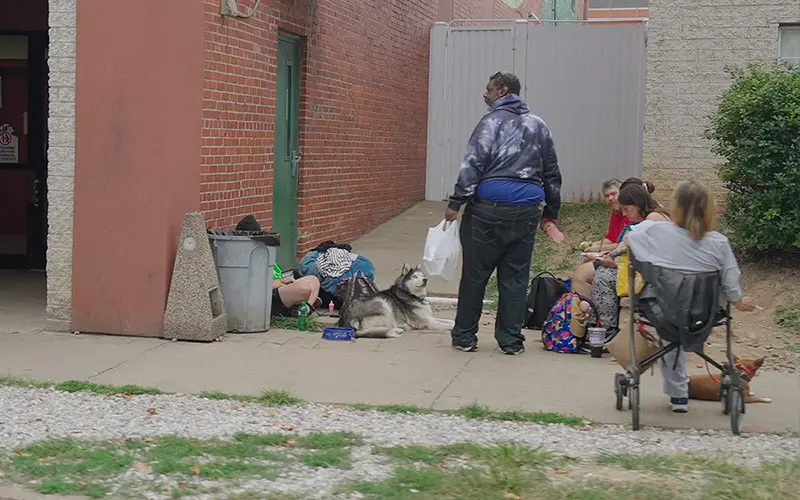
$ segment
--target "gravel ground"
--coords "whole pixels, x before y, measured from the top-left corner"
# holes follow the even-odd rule
[[[590,458],[600,453],[698,453],[724,457],[747,465],[797,456],[800,451],[800,438],[755,434],[737,438],[724,431],[667,430],[647,429],[635,433],[622,426],[600,426],[577,428],[561,425],[546,425],[474,420],[438,414],[396,414],[353,410],[338,406],[312,404],[277,408],[231,401],[209,400],[189,395],[123,396],[104,396],[91,393],[68,393],[47,389],[0,387],[0,448],[9,451],[37,441],[68,436],[87,439],[133,438],[169,434],[207,439],[232,437],[236,432],[262,434],[279,432],[348,431],[361,434],[369,445],[392,446],[415,444],[440,445],[462,442],[482,444],[514,442],[532,447],[540,447],[570,457]],[[368,447],[355,452],[353,469],[344,474],[330,470],[298,470],[290,472],[270,486],[271,491],[315,491],[314,497],[330,491],[343,480],[357,478],[375,480],[386,476],[390,470],[385,463],[371,455]]]

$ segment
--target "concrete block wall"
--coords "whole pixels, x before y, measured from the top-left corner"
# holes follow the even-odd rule
[[[710,152],[711,143],[703,137],[721,95],[729,87],[729,78],[725,71],[727,65],[743,65],[749,62],[778,60],[779,24],[800,22],[800,0],[650,0],[648,30],[648,58],[646,88],[646,110],[644,140],[644,176],[657,185],[657,197],[665,199],[678,181],[691,178],[703,181],[710,185],[719,199],[725,194],[716,173],[721,160]]]
[[[71,326],[74,182],[75,166],[75,113],[77,0],[49,0],[49,52],[48,57],[49,75],[48,164],[47,189],[48,215],[47,260],[47,329],[53,331],[69,331]]]

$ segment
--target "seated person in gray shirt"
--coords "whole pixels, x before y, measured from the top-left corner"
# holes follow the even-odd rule
[[[753,311],[756,307],[753,299],[743,296],[740,281],[740,270],[727,237],[713,230],[716,214],[714,198],[705,186],[695,181],[682,181],[674,190],[672,212],[673,222],[644,221],[633,227],[625,238],[637,260],[669,269],[691,272],[722,272],[722,292],[726,300],[742,311]],[[664,392],[670,398],[673,411],[681,413],[688,411],[688,377],[686,369],[686,356],[682,348],[669,353],[661,359],[661,370],[664,381]]]

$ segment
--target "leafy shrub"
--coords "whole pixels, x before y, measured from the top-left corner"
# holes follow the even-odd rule
[[[752,65],[744,69],[731,69],[732,85],[723,96],[710,128],[709,136],[714,142],[712,151],[726,159],[718,174],[730,191],[724,219],[726,226],[733,231],[732,240],[736,248],[749,253],[771,249],[797,249],[800,245],[800,69],[779,65],[772,67]]]

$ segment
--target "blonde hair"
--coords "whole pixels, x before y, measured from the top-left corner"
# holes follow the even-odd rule
[[[716,219],[716,208],[715,199],[706,186],[694,180],[681,181],[676,187],[673,196],[672,212],[674,221],[677,225],[686,229],[694,239],[699,240],[715,227]]]

